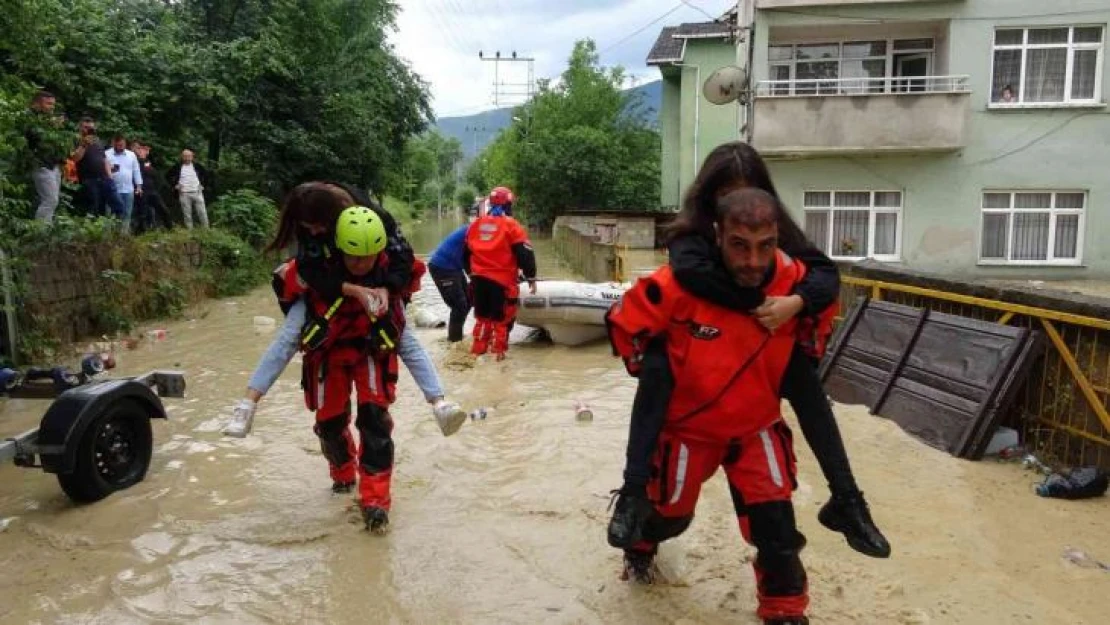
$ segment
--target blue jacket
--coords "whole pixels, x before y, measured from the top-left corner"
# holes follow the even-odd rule
[[[465,248],[466,236],[469,224],[465,224],[447,236],[431,254],[429,258],[428,264],[447,271],[463,271],[463,253]]]

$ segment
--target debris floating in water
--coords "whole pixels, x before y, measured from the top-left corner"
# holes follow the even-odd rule
[[[579,401],[575,401],[575,416],[577,421],[593,421],[593,412],[585,402]]]
[[[1066,547],[1063,554],[1064,559],[1083,568],[1094,568],[1106,571],[1110,571],[1110,566],[1093,558],[1088,554],[1078,549],[1070,547]]]
[[[475,409],[470,413],[470,417],[472,421],[479,420],[486,420],[488,413],[488,409],[484,407],[480,407]]]

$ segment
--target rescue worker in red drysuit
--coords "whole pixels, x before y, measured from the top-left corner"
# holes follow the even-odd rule
[[[695,296],[725,308],[754,316],[769,331],[796,317],[799,325],[798,341],[780,388],[781,396],[790,403],[802,433],[828,483],[830,497],[821,508],[817,518],[824,527],[843,534],[851,548],[875,558],[888,558],[892,548],[872,519],[866,499],[856,482],[842,437],[816,371],[836,312],[840,283],[837,265],[807,240],[806,236],[779,203],[778,234],[780,249],[805,264],[808,272],[789,297],[770,297],[759,288],[742,288],[725,266],[716,243],[716,200],[738,189],[753,187],[779,198],[762,157],[750,145],[737,141],[720,145],[709,153],[684,199],[682,210],[668,229],[668,260],[678,284]],[[646,489],[651,476],[651,457],[665,418],[665,408],[674,387],[663,338],[656,338],[643,349],[629,429],[623,485],[616,495],[608,531],[609,544],[623,550],[638,542],[643,523],[653,513]],[[626,553],[624,577],[643,583],[652,583],[651,560]]]
[[[722,466],[728,480],[743,538],[758,549],[754,565],[757,580],[758,614],[768,625],[806,624],[807,579],[799,554],[806,541],[796,526],[791,496],[796,484],[792,433],[780,414],[780,386],[798,336],[797,320],[791,320],[770,332],[753,317],[694,296],[680,286],[668,265],[634,285],[605,317],[614,351],[623,358],[630,373],[635,376],[645,348],[654,338],[663,337],[675,383],[655,452],[653,478],[647,486],[654,510],[642,529],[642,541],[627,551],[629,556],[651,561],[660,542],[680,535],[691,523],[702,484]],[[777,249],[777,199],[762,190],[747,188],[729,194],[718,200],[717,241],[724,262],[739,285],[762,288],[768,296],[786,296],[805,275],[804,265]]]
[[[476,322],[473,332],[474,341],[471,352],[477,356],[491,351],[498,360],[502,360],[508,348],[508,334],[514,322],[519,298],[518,276],[523,273],[532,294],[536,292],[536,263],[533,249],[523,226],[504,211],[507,206],[511,207],[512,194],[506,187],[496,187],[490,192],[488,212],[469,225],[464,253],[464,266],[471,277],[472,299]]]
[[[298,275],[297,260],[289,261],[274,274],[281,284],[280,302],[291,302],[303,296],[309,309],[302,342],[303,360],[302,384],[308,409],[316,413],[315,431],[328,464],[335,492],[348,492],[356,483],[366,528],[375,533],[383,533],[388,527],[391,503],[390,486],[394,456],[393,423],[389,409],[394,400],[398,373],[397,344],[404,329],[404,298],[415,288],[411,282],[403,296],[390,296],[386,313],[380,317],[369,316],[363,303],[351,297],[328,299],[311,287]],[[337,222],[335,246],[343,253],[344,281],[366,288],[380,288],[388,276],[387,233],[381,218],[369,208],[357,206],[344,209]],[[350,393],[353,384],[357,399],[356,428],[361,436],[357,448],[350,432]],[[414,266],[417,281],[423,266]]]

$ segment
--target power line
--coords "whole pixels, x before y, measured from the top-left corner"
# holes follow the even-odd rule
[[[699,12],[704,15],[712,21],[716,21],[718,19],[711,15],[699,6],[695,5],[687,0],[681,0],[684,5]]]
[[[599,51],[599,54],[603,54],[625,43],[674,13],[686,6],[684,2],[680,2],[666,12],[640,28],[616,42]]]
[[[454,32],[447,27],[446,22],[442,19],[439,11],[432,4],[431,0],[424,0],[424,6],[426,11],[432,19],[436,22],[436,26],[445,37],[444,41],[457,52],[465,55],[468,54],[465,47],[454,34]]]
[[[447,18],[452,27],[458,22],[451,17],[460,17],[466,15],[470,15],[470,12],[465,11],[459,3],[459,0],[442,0],[444,5],[452,15]],[[472,50],[477,45],[481,44],[480,36],[476,42],[474,38],[474,30],[463,27],[459,27],[462,33],[462,38],[465,39],[464,43],[467,48]]]
[[[1104,114],[1098,111],[1083,111],[1066,118],[1061,122],[1048,129],[1048,130],[1017,147],[998,154],[994,156],[964,164],[965,167],[984,165],[998,161],[1023,151],[1031,147],[1063,129],[1077,119],[1091,115],[1099,115]]]
[[[476,114],[490,110],[487,104],[477,104],[464,107],[462,107],[445,111],[437,115],[437,118],[458,116],[465,113],[471,113]]]
[[[506,16],[511,15],[511,12],[507,11],[500,1],[501,0],[494,0],[493,3],[495,12],[497,16]],[[506,40],[501,43],[507,43],[509,48],[515,48],[515,41],[513,37],[513,28],[508,28],[504,34]]]

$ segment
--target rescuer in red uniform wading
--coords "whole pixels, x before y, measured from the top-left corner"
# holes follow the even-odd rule
[[[536,262],[533,250],[524,227],[510,215],[513,195],[506,187],[496,187],[490,192],[488,212],[472,223],[467,231],[463,258],[464,266],[471,277],[472,300],[476,322],[473,332],[474,341],[471,352],[477,356],[491,351],[498,360],[502,360],[508,348],[508,335],[514,321],[519,300],[519,274],[523,273],[532,294],[536,292]]]
[[[797,337],[796,319],[769,331],[750,315],[724,308],[690,294],[677,283],[669,265],[636,283],[607,315],[611,344],[634,376],[648,342],[663,337],[675,383],[655,452],[653,476],[647,490],[655,509],[643,528],[641,541],[626,551],[626,561],[633,561],[633,570],[650,567],[659,543],[682,534],[692,521],[702,483],[722,467],[727,477],[743,537],[759,551],[753,563],[757,580],[758,614],[766,624],[793,625],[809,623],[805,615],[808,603],[806,574],[799,556],[806,538],[797,530],[791,498],[796,485],[792,433],[780,415],[780,386]],[[727,194],[717,202],[716,233],[721,259],[739,286],[760,287],[770,296],[788,295],[805,274],[805,265],[778,250],[777,199],[760,189],[748,188]]]

